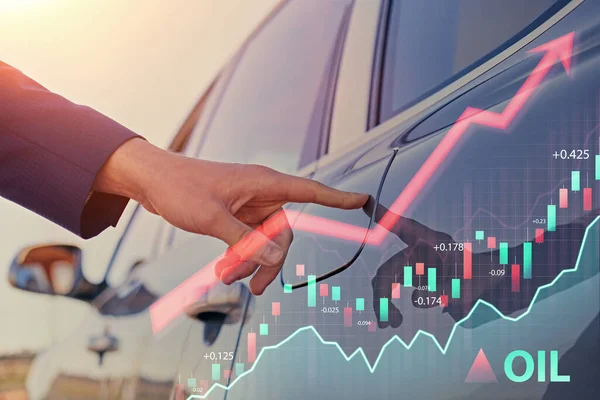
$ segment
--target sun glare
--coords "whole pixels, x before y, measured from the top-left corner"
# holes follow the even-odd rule
[[[0,13],[8,11],[12,11],[16,10],[29,8],[37,6],[43,3],[48,2],[52,0],[0,0]]]

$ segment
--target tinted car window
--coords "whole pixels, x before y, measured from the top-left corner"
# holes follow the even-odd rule
[[[436,0],[408,1],[394,0],[390,4],[388,29],[385,50],[380,98],[379,121],[384,122],[408,107],[414,104],[480,64],[510,43],[521,36],[546,18],[545,12],[551,13],[556,8],[561,6],[564,1],[548,0],[513,1],[497,0],[484,1],[476,0],[454,0],[441,2]]]
[[[273,20],[257,33],[242,52],[240,59],[220,102],[201,151],[201,158],[226,162],[253,163],[266,165],[284,172],[292,172],[316,159],[319,152],[321,126],[326,108],[327,89],[331,82],[333,59],[349,1],[334,1],[305,0],[286,3]]]

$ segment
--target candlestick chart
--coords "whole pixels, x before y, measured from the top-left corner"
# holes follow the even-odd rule
[[[296,211],[279,214],[293,222],[292,227],[307,234],[297,236],[288,256],[295,262],[284,267],[282,286],[269,289],[251,308],[255,317],[240,328],[239,343],[230,361],[213,360],[210,376],[192,376],[188,382],[188,398],[205,398],[231,390],[260,394],[258,382],[276,378],[286,382],[326,383],[332,395],[363,393],[367,397],[374,386],[392,387],[387,371],[403,371],[402,380],[416,382],[422,399],[443,385],[464,384],[464,376],[477,352],[484,347],[492,365],[509,349],[559,344],[567,349],[574,329],[584,329],[597,313],[599,300],[598,265],[600,258],[598,226],[600,178],[600,140],[597,111],[577,110],[577,103],[559,115],[549,115],[544,111],[543,80],[551,73],[570,80],[573,33],[533,50],[543,53],[524,80],[511,97],[490,109],[475,105],[467,107],[450,127],[442,127],[406,146],[396,148],[381,191],[364,210],[373,223],[366,229]],[[152,311],[154,331],[160,330],[174,318],[185,284],[155,304]],[[335,248],[341,241],[364,244],[350,268],[323,277],[323,266],[335,266],[344,261]],[[240,253],[251,252],[261,242],[240,245]],[[274,363],[291,367],[275,371],[268,367]],[[552,328],[552,340],[541,333]],[[324,367],[327,378],[318,375]],[[277,394],[293,398],[291,393]]]

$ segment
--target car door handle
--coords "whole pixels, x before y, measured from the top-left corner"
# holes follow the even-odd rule
[[[252,313],[252,300],[253,298],[249,289],[246,285],[240,282],[236,282],[228,286],[218,282],[213,285],[197,292],[200,293],[185,307],[184,312],[189,318],[205,323],[204,336],[204,341],[206,345],[212,345],[218,336],[223,325],[239,323],[243,319],[242,324],[246,323],[251,317]]]

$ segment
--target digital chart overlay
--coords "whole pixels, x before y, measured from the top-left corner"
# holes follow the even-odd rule
[[[397,336],[390,338],[382,347],[375,361],[371,364],[362,348],[358,348],[348,356],[336,341],[326,341],[313,326],[307,326],[298,329],[292,334],[276,345],[262,347],[251,368],[237,375],[235,379],[227,385],[215,383],[203,395],[191,395],[186,399],[205,399],[213,390],[220,389],[229,390],[244,377],[254,371],[260,360],[266,352],[278,349],[302,333],[308,331],[312,332],[321,344],[327,346],[332,346],[338,350],[347,363],[357,356],[361,356],[368,370],[371,374],[375,373],[377,367],[387,348],[395,342],[400,343],[406,350],[410,350],[420,337],[429,338],[444,356],[447,352],[458,328],[470,319],[480,307],[487,307],[502,319],[511,322],[517,322],[529,315],[542,292],[554,286],[566,275],[576,272],[580,268],[582,255],[591,230],[598,227],[599,215],[587,226],[574,268],[563,270],[549,283],[538,288],[530,304],[524,312],[515,317],[506,316],[492,304],[480,299],[475,304],[469,313],[463,318],[455,323],[450,335],[445,345],[440,344],[435,335],[420,329],[408,343]]]
[[[554,65],[559,61],[569,75],[571,68],[571,60],[574,38],[574,31],[529,51],[546,53],[501,113],[496,113],[471,107],[467,108],[413,177],[377,225],[370,231],[351,225],[299,213],[281,212],[273,216],[252,233],[233,246],[231,250],[239,255],[241,260],[245,260],[263,246],[266,242],[278,234],[287,223],[286,214],[293,219],[298,216],[297,221],[308,220],[310,223],[294,224],[294,229],[303,230],[325,236],[340,237],[340,232],[344,232],[342,239],[351,240],[354,236],[362,241],[366,235],[367,244],[376,245],[381,243],[389,231],[433,176],[448,155],[471,125],[476,124],[506,130]],[[188,303],[202,290],[217,281],[213,271],[217,262],[224,255],[220,255],[185,281],[163,296],[150,306],[150,314],[153,332],[158,333],[183,312]]]

